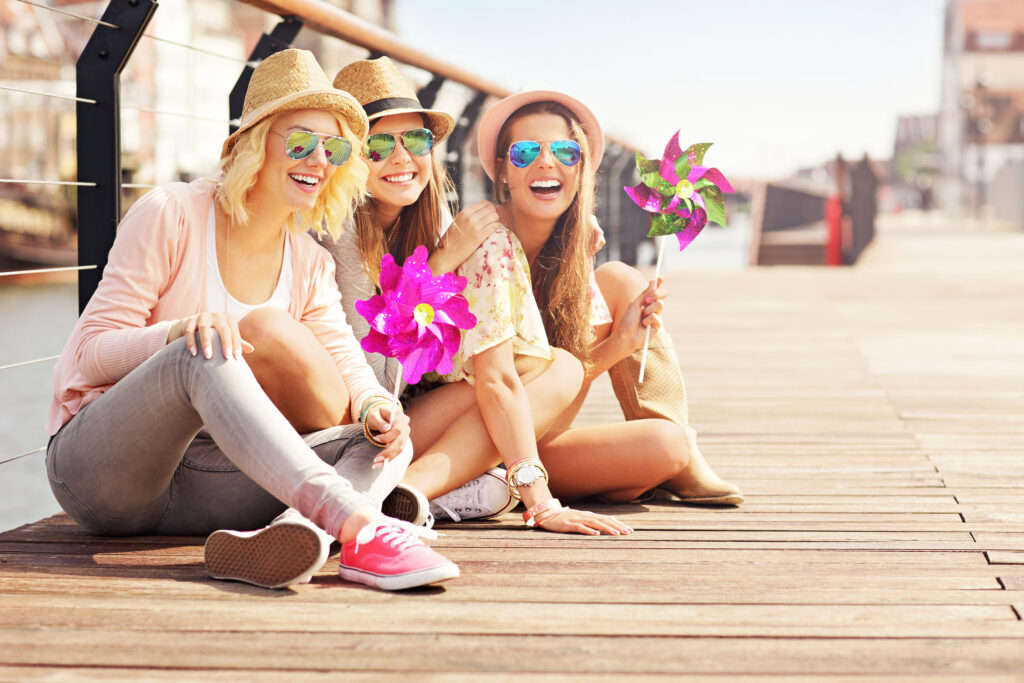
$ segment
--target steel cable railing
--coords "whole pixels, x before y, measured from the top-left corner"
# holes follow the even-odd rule
[[[98,99],[61,93],[61,85],[72,85],[65,81],[51,81],[55,86],[56,92],[26,87],[17,87],[9,82],[0,84],[0,94],[5,92],[44,98],[57,101],[69,101],[81,106],[95,106],[99,104]],[[230,122],[225,118],[217,118],[181,111],[170,111],[163,108],[150,107],[137,104],[121,104],[120,108],[158,116],[168,116],[215,124],[226,130]],[[94,181],[29,178],[6,178],[0,178],[0,184],[43,187],[96,188],[99,184]],[[11,276],[45,276],[57,273],[96,271],[100,267],[95,264],[81,264],[74,266],[63,266],[7,270],[0,272],[0,282]],[[122,30],[116,23],[87,16],[32,0],[18,0],[23,4],[107,29]],[[244,59],[146,33],[144,37],[160,43],[177,47],[207,56],[225,60],[245,66],[251,62]],[[0,364],[0,372],[52,362],[58,359],[58,354]],[[0,453],[0,466],[45,451],[45,445],[7,457]],[[148,189],[154,187],[154,183],[125,182],[119,184],[121,189]],[[40,407],[40,414],[45,414],[45,407]]]

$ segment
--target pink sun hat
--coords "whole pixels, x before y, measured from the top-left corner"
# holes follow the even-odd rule
[[[603,155],[604,137],[600,124],[591,110],[578,100],[561,92],[548,90],[532,90],[511,95],[499,101],[483,114],[477,133],[478,151],[481,164],[490,179],[494,179],[496,140],[502,126],[513,113],[525,105],[543,101],[553,101],[567,108],[579,121],[586,135],[590,147],[593,166],[595,170],[599,167]]]

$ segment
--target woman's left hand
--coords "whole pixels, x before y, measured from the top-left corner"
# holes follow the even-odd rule
[[[577,533],[587,535],[628,535],[635,531],[614,517],[566,507],[563,512],[538,524],[542,528],[549,531],[564,533]]]
[[[375,439],[388,445],[377,454],[372,467],[377,468],[400,454],[408,441],[410,432],[409,418],[398,404],[382,402],[370,408],[364,419],[365,424],[375,433]]]
[[[646,289],[641,292],[628,306],[625,312],[614,322],[611,334],[619,339],[620,344],[625,352],[623,357],[638,349],[642,348],[646,334],[646,328],[651,327],[653,331],[657,331],[662,325],[660,314],[664,307],[663,299],[665,294],[660,294],[653,280]],[[661,285],[662,281],[660,277],[657,286]]]

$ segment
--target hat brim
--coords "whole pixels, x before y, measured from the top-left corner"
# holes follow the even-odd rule
[[[599,167],[603,157],[604,141],[603,131],[596,117],[591,110],[578,100],[561,92],[544,90],[534,90],[511,95],[498,102],[483,114],[477,133],[478,152],[481,164],[488,177],[493,180],[496,162],[495,145],[502,126],[513,113],[525,105],[543,101],[552,101],[564,106],[576,116],[586,134],[590,149],[590,156],[595,170]]]
[[[445,112],[420,108],[398,108],[378,112],[368,117],[370,122],[389,116],[407,114],[420,114],[427,119],[425,126],[431,131],[434,137],[435,143],[439,143],[447,138],[451,133],[454,127],[454,118]]]
[[[365,113],[354,97],[343,91],[333,89],[329,90],[310,90],[290,95],[271,102],[247,116],[238,129],[223,142],[221,158],[228,156],[239,136],[266,118],[287,111],[303,109],[315,109],[331,111],[340,114],[351,130],[360,140],[366,137],[369,124]]]

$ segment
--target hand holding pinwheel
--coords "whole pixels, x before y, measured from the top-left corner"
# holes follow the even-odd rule
[[[394,397],[396,402],[403,373],[410,384],[419,382],[423,374],[435,370],[442,374],[451,373],[453,357],[461,342],[461,330],[473,328],[477,318],[469,312],[467,299],[461,294],[466,285],[466,278],[449,273],[434,277],[427,263],[427,249],[420,244],[400,268],[392,256],[385,253],[381,263],[380,285],[381,293],[366,300],[355,300],[355,308],[369,323],[370,331],[360,342],[364,350],[399,359],[400,365],[394,388]]]
[[[634,187],[624,187],[624,191],[642,209],[653,214],[648,238],[676,234],[680,250],[685,249],[710,221],[725,227],[725,217],[723,192],[732,193],[733,189],[719,169],[703,166],[704,155],[712,143],[691,144],[684,152],[678,144],[679,130],[668,142],[661,160],[648,160],[641,153],[636,152],[636,166],[642,182]],[[638,382],[643,382],[650,331],[648,327],[645,339]],[[659,278],[664,248],[664,240],[660,241],[654,281]]]

